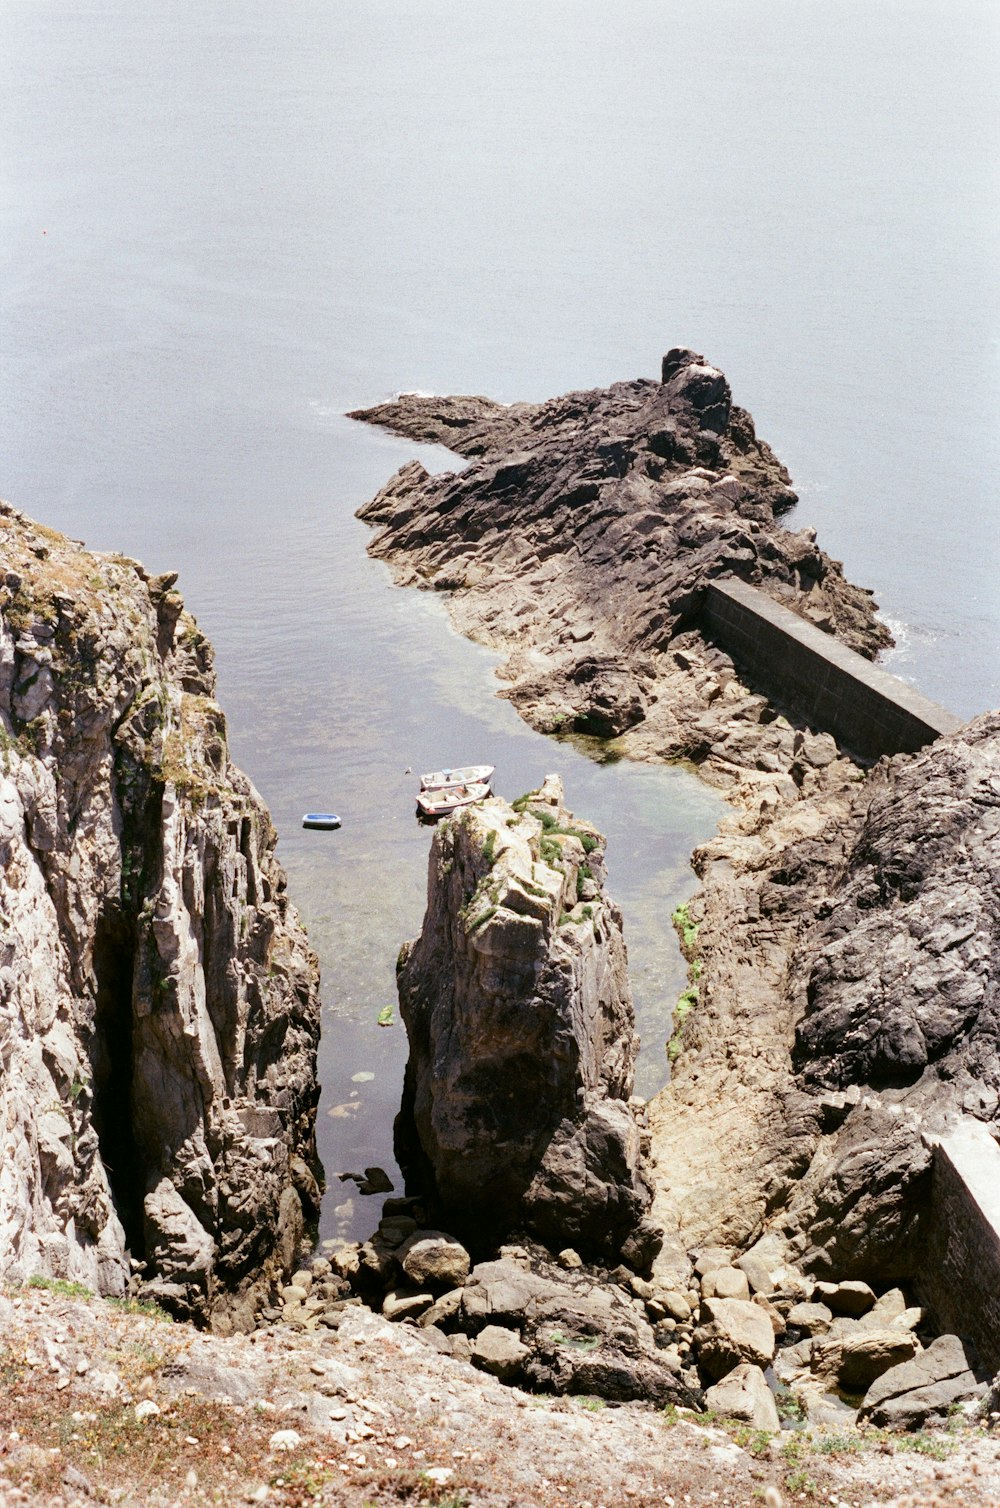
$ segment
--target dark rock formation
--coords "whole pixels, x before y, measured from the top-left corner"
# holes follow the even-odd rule
[[[1000,1028],[997,1020],[1000,716],[986,716],[914,754],[885,761],[866,776],[825,733],[812,733],[741,681],[733,662],[700,635],[698,613],[705,585],[721,574],[743,578],[869,657],[889,641],[868,594],[852,587],[807,531],[791,535],[777,519],[794,499],[784,470],[731,399],[724,377],[689,350],[664,359],[661,382],[627,383],[534,405],[409,398],[359,416],[476,458],[461,474],[432,477],[411,463],[361,513],[377,530],[371,545],[402,582],[448,590],[452,618],[466,632],[506,651],[507,693],[533,724],[548,731],[573,728],[616,739],[616,751],[644,758],[688,756],[742,806],[693,857],[702,885],[682,928],[697,1000],[676,1037],[673,1082],[651,1107],[656,1220],[667,1233],[652,1274],[652,1299],[679,1322],[691,1299],[691,1250],[711,1244],[742,1252],[762,1239],[811,1275],[919,1286],[932,1172],[926,1139],[966,1114],[1000,1130]]]
[[[440,825],[431,848],[427,908],[421,936],[399,955],[399,994],[410,1045],[402,1108],[397,1124],[397,1154],[410,1183],[421,1190],[443,1224],[480,1250],[517,1225],[530,1229],[555,1250],[568,1244],[611,1258],[623,1249],[640,1266],[650,1257],[654,1236],[642,1220],[652,1192],[643,1171],[642,1134],[629,1101],[637,1044],[619,911],[604,893],[603,839],[564,809],[559,779],[552,778],[517,811],[495,799]]]
[[[703,997],[686,1025],[677,1078],[656,1108],[654,1143],[664,1169],[680,1160],[680,1179],[657,1207],[663,1222],[690,1231],[695,1209],[727,1207],[730,1236],[743,1245],[767,1226],[780,1234],[808,1270],[873,1281],[920,1280],[931,1186],[931,1153],[923,1135],[943,1131],[965,1115],[1000,1130],[1000,1035],[996,979],[1000,944],[1000,714],[987,714],[915,755],[884,761],[863,781],[829,795],[823,807],[802,803],[763,817],[744,817],[699,854],[705,886],[699,906]],[[736,986],[753,971],[756,993],[751,1013]],[[721,1125],[707,1108],[725,1101],[732,1107]],[[694,1127],[707,1119],[713,1123],[700,1143]],[[739,1152],[729,1142],[742,1123]]]
[[[745,769],[790,772],[800,753],[786,724],[777,728],[763,698],[748,699],[724,653],[700,640],[696,626],[706,584],[719,574],[744,577],[870,657],[890,641],[868,594],[847,583],[839,565],[818,549],[812,532],[789,533],[776,520],[795,500],[786,470],[756,433],[750,415],[734,405],[724,375],[690,350],[674,350],[664,359],[662,383],[640,380],[533,404],[503,406],[482,398],[431,398],[414,395],[353,415],[416,439],[437,440],[474,460],[462,473],[430,476],[417,461],[405,466],[359,514],[378,528],[369,549],[390,563],[397,581],[450,592],[449,608],[460,629],[505,651],[508,693],[528,720],[544,731],[572,728],[604,737],[625,735],[627,751],[697,758],[721,784],[740,780]]]
[[[151,578],[133,560],[94,554],[4,506],[0,515],[0,1086],[0,1275],[13,1279],[39,1274],[79,1280],[104,1294],[125,1292],[132,1260],[144,1265],[147,1292],[179,1313],[227,1325],[252,1323],[254,1295],[290,1260],[319,1192],[312,1170],[319,1008],[317,964],[287,898],[269,816],[252,784],[228,760],[224,716],[213,699],[212,653],[167,576]]]
[[[501,1260],[476,1267],[465,1289],[457,1319],[461,1327],[474,1333],[487,1321],[516,1327],[529,1353],[524,1363],[524,1378],[536,1389],[564,1394],[589,1394],[617,1400],[640,1398],[662,1406],[674,1402],[697,1407],[700,1397],[696,1379],[684,1376],[679,1366],[658,1352],[651,1326],[616,1289],[520,1270],[515,1262]]]

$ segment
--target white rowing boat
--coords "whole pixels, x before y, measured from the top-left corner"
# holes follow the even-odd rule
[[[476,783],[456,785],[433,791],[421,791],[416,798],[418,815],[428,820],[435,820],[463,807],[484,799],[490,795],[490,789],[487,783]]]
[[[483,784],[489,785],[496,768],[491,765],[474,765],[452,769],[444,769],[422,775],[420,782],[421,791],[437,791],[456,786]]]

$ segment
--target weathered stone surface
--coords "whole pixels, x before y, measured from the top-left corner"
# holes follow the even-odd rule
[[[788,1325],[804,1331],[809,1335],[820,1335],[826,1333],[830,1328],[833,1317],[831,1309],[822,1303],[804,1303],[795,1304],[789,1311],[786,1318]]]
[[[522,1343],[513,1331],[497,1325],[490,1325],[483,1328],[476,1336],[472,1345],[472,1364],[504,1381],[510,1381],[522,1370],[524,1363],[530,1354],[530,1349]]]
[[[749,414],[733,405],[726,378],[694,351],[678,349],[670,355],[672,375],[666,382],[633,381],[535,404],[498,405],[479,398],[431,398],[414,395],[353,415],[422,441],[431,435],[473,460],[460,474],[429,475],[417,461],[406,465],[359,514],[377,529],[369,549],[389,562],[398,581],[449,591],[449,610],[460,628],[508,653],[503,672],[513,701],[536,727],[571,727],[603,737],[621,735],[644,750],[703,761],[713,780],[739,784],[747,771],[821,767],[829,748],[819,740],[795,745],[788,727],[755,732],[748,745],[724,687],[736,680],[726,656],[679,638],[697,618],[706,585],[716,576],[736,573],[871,654],[889,640],[866,594],[846,583],[840,566],[817,548],[812,532],[788,533],[775,520],[795,499],[784,468],[756,434]]]
[[[519,1224],[533,1230],[554,1250],[566,1245],[610,1258],[641,1231],[651,1191],[644,1168],[640,1112],[629,1102],[637,1044],[619,911],[604,893],[603,839],[564,808],[559,778],[552,777],[516,812],[500,800],[489,801],[438,827],[431,849],[427,908],[421,937],[401,953],[398,990],[411,1048],[396,1136],[398,1157],[409,1178],[426,1190],[441,1223],[481,1245]]]
[[[434,1231],[417,1231],[398,1248],[397,1257],[408,1278],[416,1285],[427,1285],[437,1289],[453,1289],[462,1285],[468,1276],[471,1264],[468,1251],[455,1239],[442,1232]]]
[[[943,1422],[952,1404],[975,1398],[980,1390],[962,1342],[955,1335],[938,1336],[922,1354],[884,1372],[870,1386],[861,1405],[860,1417],[878,1426],[903,1429],[919,1428],[930,1422]]]
[[[967,1115],[995,1128],[1000,1106],[996,979],[1000,917],[1000,784],[1000,715],[986,714],[914,756],[900,756],[824,797],[742,816],[695,857],[705,888],[690,909],[702,970],[699,1005],[687,1021],[671,1087],[651,1108],[655,1157],[671,1182],[657,1197],[653,1213],[692,1245],[712,1232],[745,1241],[770,1222],[781,1230],[799,1264],[818,1277],[919,1284],[927,1252],[932,1153],[924,1137]],[[837,1117],[829,1116],[831,1095],[843,1101]]]
[[[693,1342],[701,1369],[710,1377],[718,1380],[740,1363],[748,1362],[764,1367],[773,1359],[775,1352],[774,1331],[768,1316],[760,1306],[752,1302],[733,1299],[705,1299],[701,1305],[699,1327],[694,1331]]]
[[[409,468],[365,512],[381,529],[374,548],[391,559],[399,578],[447,588],[457,624],[507,650],[512,697],[538,727],[563,726],[590,716],[589,687],[616,665],[625,679],[607,705],[642,710],[643,719],[620,736],[626,753],[687,753],[738,796],[744,810],[694,856],[703,890],[690,909],[698,934],[699,1000],[684,1025],[670,1089],[651,1107],[653,1151],[660,1170],[654,1217],[686,1249],[716,1242],[740,1249],[769,1226],[783,1230],[793,1258],[812,1276],[910,1283],[919,1274],[932,1161],[921,1134],[962,1113],[996,1126],[1000,1117],[996,1014],[1000,717],[990,714],[914,756],[889,761],[864,777],[825,740],[785,722],[692,627],[703,571],[740,574],[870,653],[872,604],[843,584],[809,535],[790,536],[757,512],[778,476],[713,374],[693,352],[671,353],[666,384],[626,385],[537,407],[411,400],[369,417],[415,434],[454,435],[483,460],[456,479]],[[521,527],[497,527],[498,507]]]
[[[810,1364],[814,1372],[836,1378],[842,1387],[853,1393],[862,1393],[883,1373],[913,1358],[920,1348],[918,1339],[910,1333],[891,1330],[859,1330],[851,1333],[838,1335],[831,1332],[812,1341]]]
[[[661,1404],[672,1402],[695,1407],[702,1401],[696,1378],[684,1375],[678,1364],[657,1347],[654,1330],[617,1288],[597,1286],[577,1274],[570,1275],[553,1266],[550,1277],[524,1268],[507,1258],[476,1265],[463,1291],[455,1321],[474,1336],[488,1326],[499,1325],[519,1332],[531,1355],[524,1361],[524,1375],[533,1387],[562,1394],[589,1393],[616,1400],[642,1398]]]
[[[734,1368],[722,1380],[706,1390],[705,1401],[707,1408],[731,1418],[746,1421],[758,1429],[776,1431],[781,1427],[775,1399],[759,1366],[743,1363]]]
[[[129,1254],[145,1262],[146,1292],[176,1311],[227,1327],[252,1325],[255,1296],[294,1261],[305,1218],[319,1192],[312,1172],[319,1006],[317,965],[286,896],[270,819],[256,790],[229,761],[224,717],[214,699],[212,652],[167,576],[153,577],[125,557],[94,554],[4,506],[0,510],[3,568],[0,583],[0,905],[5,925],[0,945],[0,1277],[16,1279],[38,1274],[75,1279],[102,1293],[122,1293],[129,1281]]]
[[[876,1303],[876,1295],[867,1283],[857,1280],[846,1280],[836,1284],[825,1282],[818,1283],[816,1287],[816,1299],[829,1307],[833,1314],[856,1318],[863,1316],[873,1309]]]
[[[712,1269],[702,1277],[702,1295],[707,1298],[750,1299],[750,1290],[748,1278],[742,1270],[736,1267],[726,1266]]]

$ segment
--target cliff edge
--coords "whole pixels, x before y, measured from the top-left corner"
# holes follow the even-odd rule
[[[96,554],[0,504],[0,1135],[0,1276],[11,1281],[39,1274],[79,1281],[102,1294],[123,1294],[136,1270],[146,1293],[181,1314],[227,1328],[252,1326],[255,1298],[290,1261],[319,1194],[313,1171],[319,1005],[317,963],[288,900],[268,812],[251,783],[229,760],[224,716],[215,701],[211,649],[174,589],[174,575],[154,577],[123,556]]]

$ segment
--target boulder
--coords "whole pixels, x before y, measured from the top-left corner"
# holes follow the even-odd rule
[[[653,1299],[662,1304],[667,1314],[677,1322],[684,1323],[691,1319],[692,1308],[685,1294],[674,1290],[658,1288],[654,1286]]]
[[[889,1289],[879,1297],[873,1307],[869,1309],[863,1318],[864,1328],[888,1328],[901,1316],[906,1312],[908,1306],[904,1293],[899,1287]]]
[[[737,1259],[735,1265],[745,1273],[752,1294],[760,1294],[767,1297],[774,1293],[777,1286],[764,1262],[755,1256],[748,1254]]]
[[[699,1327],[695,1330],[692,1340],[701,1369],[716,1381],[741,1363],[748,1362],[764,1367],[772,1361],[775,1353],[775,1338],[770,1319],[760,1306],[749,1301],[733,1299],[707,1299],[702,1302]]]
[[[825,1334],[830,1328],[833,1317],[830,1309],[824,1303],[810,1303],[804,1302],[795,1305],[789,1310],[786,1319],[788,1325],[804,1331],[810,1336]]]
[[[388,1217],[383,1217],[378,1226],[378,1234],[386,1245],[392,1247],[398,1247],[410,1236],[414,1234],[419,1228],[417,1223],[412,1217],[405,1215],[395,1215]]]
[[[912,1359],[887,1370],[871,1384],[862,1402],[859,1417],[877,1426],[898,1429],[918,1429],[929,1423],[943,1422],[952,1405],[975,1398],[981,1391],[961,1340],[952,1334],[937,1337],[926,1350]]]
[[[404,1289],[389,1291],[385,1296],[382,1306],[382,1313],[388,1319],[397,1321],[408,1318],[414,1319],[430,1308],[433,1303],[433,1293]]]
[[[430,1325],[441,1327],[446,1325],[455,1318],[461,1307],[463,1299],[463,1288],[457,1288],[441,1295],[424,1314],[420,1316],[419,1322],[421,1326]]]
[[[461,1326],[474,1333],[487,1324],[492,1322],[520,1327],[530,1315],[538,1312],[541,1305],[563,1292],[561,1285],[537,1275],[508,1257],[476,1265],[461,1295]]]
[[[920,1349],[918,1339],[910,1333],[889,1329],[877,1331],[858,1331],[845,1335],[828,1334],[812,1341],[810,1365],[814,1372],[835,1378],[845,1390],[855,1393],[864,1393],[875,1380],[890,1369],[912,1359]]]
[[[506,1382],[511,1380],[520,1372],[530,1352],[513,1331],[497,1325],[488,1325],[481,1330],[472,1343],[472,1361],[474,1365]]]
[[[702,1296],[706,1298],[750,1299],[750,1289],[748,1277],[740,1268],[732,1266],[724,1266],[710,1271],[703,1276],[701,1283]]]
[[[468,1276],[471,1264],[469,1253],[456,1239],[440,1231],[417,1231],[406,1239],[396,1252],[396,1256],[406,1275],[415,1286],[426,1286],[438,1290],[453,1289],[462,1285]]]
[[[743,1363],[736,1367],[721,1380],[706,1391],[705,1400],[708,1409],[731,1418],[748,1422],[758,1429],[777,1431],[781,1426],[774,1396],[760,1367],[749,1363]]]
[[[876,1305],[876,1295],[867,1283],[855,1280],[849,1280],[838,1283],[821,1282],[816,1285],[815,1300],[828,1305],[834,1315],[858,1318],[868,1313]]]
[[[455,1322],[476,1337],[485,1329],[499,1326],[518,1331],[531,1352],[524,1362],[525,1377],[536,1389],[563,1394],[591,1394],[616,1400],[641,1399],[661,1405],[672,1403],[698,1408],[702,1402],[696,1379],[687,1378],[657,1345],[653,1328],[624,1294],[613,1288],[542,1276],[507,1258],[476,1265],[463,1291]]]

